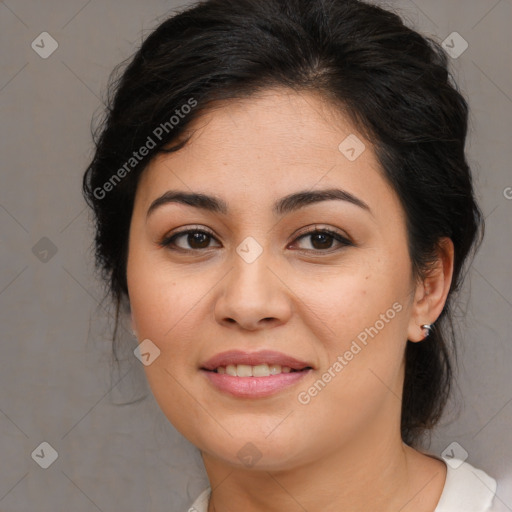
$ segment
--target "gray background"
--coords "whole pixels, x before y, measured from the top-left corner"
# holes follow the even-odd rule
[[[2,185],[0,191],[0,311],[2,340],[0,362],[0,510],[4,512],[51,511],[185,511],[207,482],[198,452],[173,429],[151,396],[137,402],[148,390],[142,366],[131,352],[135,345],[128,329],[123,331],[126,362],[111,376],[109,332],[113,320],[107,303],[101,303],[103,289],[93,273],[91,245],[92,229],[80,189],[82,174],[92,155],[90,124],[93,113],[100,113],[108,76],[114,65],[133,53],[142,40],[178,3],[170,1],[8,0],[0,3],[1,65],[0,89]],[[512,510],[512,491],[504,482],[512,480],[512,387],[510,373],[512,358],[511,224],[512,198],[511,149],[512,80],[510,60],[512,0],[428,0],[420,2],[405,0],[385,4],[399,11],[411,25],[441,41],[455,30],[470,44],[467,50],[452,62],[453,71],[472,108],[468,149],[478,195],[487,223],[486,239],[467,281],[468,304],[459,311],[461,336],[459,389],[429,449],[438,455],[451,443],[457,441],[469,454],[468,461],[499,480],[498,499],[504,510]],[[44,60],[32,49],[31,43],[45,30],[59,43],[56,51]],[[45,440],[58,452],[58,459],[47,469],[42,469],[30,455]],[[117,405],[132,400],[132,405]]]

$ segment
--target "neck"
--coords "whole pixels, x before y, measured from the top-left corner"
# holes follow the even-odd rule
[[[420,453],[402,443],[398,426],[394,425],[387,430],[380,428],[371,428],[358,438],[304,464],[285,470],[262,470],[234,467],[203,452],[203,458],[212,491],[208,512],[226,512],[230,510],[243,510],[247,512],[279,512],[285,511],[332,512],[365,512],[369,510],[415,512],[432,512],[443,490],[446,472],[443,463]],[[422,485],[428,489],[421,494]]]

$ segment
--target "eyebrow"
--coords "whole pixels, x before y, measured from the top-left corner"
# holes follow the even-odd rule
[[[339,200],[347,202],[357,206],[367,211],[371,214],[371,210],[365,202],[345,190],[334,188],[329,189],[312,191],[301,191],[285,196],[274,203],[272,212],[276,215],[283,215],[297,210],[311,204],[329,200]],[[153,201],[147,211],[146,218],[158,208],[164,205],[172,203],[177,203],[187,205],[204,210],[225,215],[229,213],[229,209],[227,203],[220,198],[202,193],[191,193],[175,190],[169,190]]]

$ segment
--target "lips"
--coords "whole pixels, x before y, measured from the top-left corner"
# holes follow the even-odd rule
[[[290,368],[297,371],[313,368],[313,364],[299,360],[291,356],[275,351],[266,350],[255,352],[246,352],[238,350],[232,350],[217,354],[201,365],[201,369],[209,371],[213,371],[220,367],[225,367],[229,365],[246,365],[255,366],[263,364],[274,365],[279,365]]]
[[[200,369],[207,382],[215,389],[225,395],[242,399],[259,399],[276,395],[290,389],[306,379],[314,370],[312,364],[279,352],[266,350],[251,353],[238,350],[233,350],[220,353],[203,363]]]

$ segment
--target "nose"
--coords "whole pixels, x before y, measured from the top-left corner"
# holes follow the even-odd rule
[[[222,282],[222,289],[215,305],[215,317],[217,322],[229,327],[239,328],[252,331],[282,325],[288,321],[292,312],[292,294],[286,282],[276,269],[264,251],[255,261],[249,263],[237,255],[234,256],[234,266]]]

